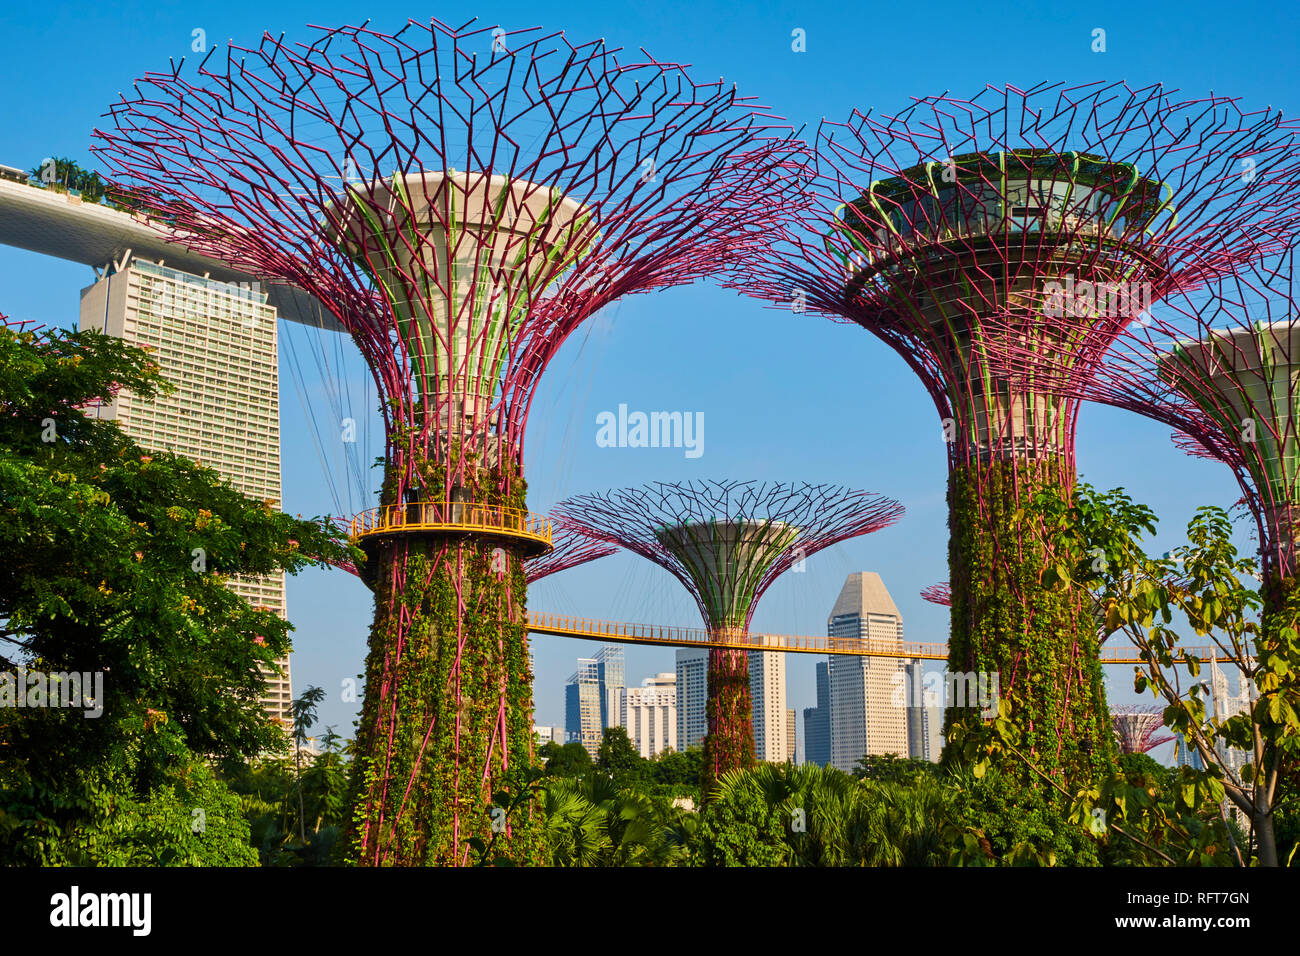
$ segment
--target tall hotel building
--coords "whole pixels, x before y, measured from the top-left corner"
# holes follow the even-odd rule
[[[601,709],[600,724],[602,729],[622,725],[622,693],[626,685],[626,669],[624,647],[617,645],[603,645],[594,656],[601,695]]]
[[[906,662],[898,658],[843,655],[829,655],[828,668],[831,765],[850,773],[863,755],[909,755],[908,711],[898,700],[898,690],[906,681]],[[878,573],[862,572],[849,575],[828,619],[828,634],[832,637],[856,638],[880,643],[903,642],[903,621]]]
[[[144,260],[132,258],[81,292],[80,329],[91,329],[119,337],[133,346],[150,347],[164,377],[177,387],[173,393],[145,401],[123,390],[99,414],[119,420],[125,432],[147,449],[176,453],[207,465],[247,497],[281,507],[280,438],[276,309],[267,303],[267,295],[246,285],[215,281]],[[265,578],[232,578],[231,588],[251,604],[265,606],[283,617],[287,614],[284,573]],[[276,662],[283,673],[269,674],[264,708],[287,728],[291,720],[292,693],[288,657]]]
[[[785,762],[794,758],[789,748],[786,682],[786,654],[777,652],[750,652],[748,656],[751,697],[752,723],[756,760],[771,762]]]
[[[644,679],[639,687],[626,687],[621,689],[621,721],[634,748],[645,758],[652,758],[666,749],[677,750],[677,735],[676,678],[674,673],[661,673],[653,677]]]
[[[565,693],[565,733],[567,742],[580,742],[591,756],[595,757],[602,738],[601,724],[602,700],[597,664],[593,659],[579,659],[577,669],[566,682]]]
[[[707,733],[707,673],[709,652],[707,648],[692,647],[676,650],[677,736],[680,751],[701,746]]]

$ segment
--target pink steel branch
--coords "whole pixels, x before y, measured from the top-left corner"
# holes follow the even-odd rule
[[[920,597],[930,603],[947,607],[951,606],[952,598],[950,584],[946,582],[940,582],[920,590]]]
[[[1289,577],[1297,573],[1295,513],[1300,504],[1300,301],[1293,271],[1295,249],[1287,248],[1246,267],[1216,276],[1202,286],[1173,296],[1116,340],[1106,354],[1086,368],[1075,368],[1022,347],[1007,348],[1002,356],[1006,375],[1016,380],[1031,376],[1042,385],[1079,400],[1094,401],[1135,412],[1174,428],[1174,443],[1189,454],[1219,461],[1231,468],[1258,528],[1265,571]]]
[[[693,83],[681,67],[646,58],[625,64],[599,41],[575,47],[562,35],[452,29],[436,21],[411,22],[391,36],[363,28],[324,29],[311,45],[291,45],[267,35],[258,46],[208,54],[192,83],[179,70],[149,74],[110,113],[115,129],[99,132],[98,153],[126,185],[125,197],[189,245],[257,276],[298,286],[315,296],[356,339],[384,396],[389,453],[399,464],[399,499],[412,475],[401,463],[420,449],[437,449],[440,429],[482,444],[490,431],[518,458],[533,390],[547,363],[578,324],[622,295],[693,281],[765,237],[787,208],[791,149],[786,130],[758,106],[721,83]],[[538,236],[519,233],[477,252],[478,234],[459,225],[434,188],[404,198],[386,186],[400,177],[459,168],[470,170],[466,195],[484,187],[488,173],[521,184],[523,206],[562,197],[578,206],[565,237],[575,252],[535,274],[520,275],[519,262],[538,252]],[[364,243],[344,251],[359,215],[401,224],[426,216],[419,229],[398,230],[396,267]],[[412,340],[409,317],[394,313],[393,300],[455,302],[446,330]],[[428,268],[428,261],[460,252],[473,260],[468,296],[448,268]],[[491,406],[448,410],[446,394],[474,392],[492,386]],[[510,318],[500,332],[472,319],[490,289],[495,311]],[[374,277],[382,273],[392,287],[376,293]],[[449,234],[452,251],[437,246]],[[460,475],[447,474],[448,491]]]
[[[998,456],[1062,455],[1072,469],[1076,404],[1070,401],[1037,417],[1033,381],[1026,377],[1018,394],[995,395],[999,360],[994,355],[1003,339],[1025,342],[1024,355],[1067,353],[1067,361],[1085,369],[1094,364],[1116,334],[1143,310],[1141,302],[1128,301],[1111,314],[1042,314],[1050,298],[1043,281],[1068,277],[1079,283],[1146,283],[1152,302],[1273,249],[1296,221],[1297,127],[1272,110],[1248,112],[1226,97],[1180,100],[1158,86],[1138,90],[1119,83],[1072,88],[1048,83],[1026,90],[988,87],[969,100],[943,96],[919,99],[896,117],[854,112],[847,123],[822,122],[816,141],[816,170],[799,217],[737,273],[736,287],[774,303],[815,311],[865,327],[893,347],[923,381],[943,419],[957,425],[947,447],[953,465]]]
[[[549,576],[615,553],[618,549],[612,545],[585,535],[571,528],[556,526],[553,532],[553,549],[549,552],[524,562],[525,579],[530,584]]]

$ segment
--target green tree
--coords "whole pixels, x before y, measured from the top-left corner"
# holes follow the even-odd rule
[[[588,772],[594,767],[591,757],[581,743],[573,742],[562,745],[549,742],[538,749],[538,754],[545,762],[545,771],[548,776],[576,777]]]
[[[757,768],[728,771],[718,780],[702,812],[694,846],[693,863],[704,866],[779,866],[786,863],[789,853],[785,837],[792,818],[763,784],[770,779],[770,765],[761,765]]]
[[[596,768],[615,777],[640,776],[648,763],[633,746],[624,727],[610,727],[604,729],[601,743],[597,751]]]
[[[1240,557],[1231,539],[1231,520],[1221,508],[1201,507],[1187,526],[1188,544],[1155,559],[1146,553],[1142,540],[1156,531],[1157,520],[1150,508],[1133,502],[1121,489],[1103,493],[1084,485],[1072,502],[1051,494],[1038,495],[1032,506],[1050,532],[1059,561],[1046,580],[1060,588],[1084,588],[1093,593],[1104,610],[1106,631],[1121,632],[1135,645],[1143,662],[1135,677],[1135,689],[1165,701],[1164,722],[1201,755],[1206,771],[1181,768],[1172,793],[1130,782],[1125,772],[1107,775],[1074,793],[1073,820],[1104,819],[1103,829],[1129,839],[1142,853],[1169,863],[1224,863],[1226,843],[1233,858],[1244,864],[1254,844],[1260,865],[1279,864],[1273,811],[1286,794],[1279,789],[1300,750],[1300,603],[1278,602],[1257,621],[1261,595],[1244,581],[1258,576],[1255,560]],[[1202,661],[1188,652],[1174,620],[1182,619],[1199,640],[1211,640],[1216,655],[1229,659],[1254,684],[1259,696],[1247,711],[1224,720],[1208,718],[1199,674]],[[1222,809],[1224,798],[1251,818],[1251,838],[1244,847],[1233,839]],[[989,753],[1002,749],[1030,762],[1017,747],[1018,734],[999,717]],[[1224,757],[1229,748],[1245,750],[1249,760],[1240,771]],[[1184,668],[1194,680],[1184,687],[1177,669]]]
[[[116,424],[89,413],[124,387],[146,401],[162,388],[157,366],[145,352],[93,332],[20,333],[0,327],[0,649],[0,670],[99,675],[94,718],[81,708],[0,708],[0,861],[62,863],[65,847],[104,845],[87,834],[115,832],[117,806],[186,805],[164,794],[193,794],[186,781],[201,773],[202,761],[233,763],[286,746],[286,733],[260,707],[267,671],[289,648],[289,625],[269,608],[253,607],[226,586],[231,576],[295,572],[310,562],[306,554],[342,559],[346,552],[321,525],[292,518],[240,494],[208,469],[168,453],[148,453],[123,434]]]
[[[927,761],[914,759],[892,754],[884,755],[865,755],[859,758],[852,772],[854,778],[893,782],[910,781],[922,776],[931,775],[935,770],[935,765]]]
[[[310,739],[308,732],[317,719],[317,709],[325,694],[324,690],[315,686],[309,686],[292,704],[294,754],[296,785],[298,799],[300,838],[306,845],[306,816],[303,797],[301,762],[302,751],[307,745]]]
[[[82,169],[76,161],[65,157],[47,159],[29,171],[29,177],[43,187],[51,187],[64,190],[77,190],[86,202],[99,203],[106,195],[107,185],[98,173]]]
[[[608,812],[593,802],[584,794],[578,781],[565,779],[548,782],[542,789],[542,806],[545,822],[546,843],[550,851],[552,864],[556,866],[596,866],[602,855],[613,846],[608,831]]]

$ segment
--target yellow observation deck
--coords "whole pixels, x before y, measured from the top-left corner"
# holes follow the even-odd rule
[[[526,557],[533,557],[552,550],[552,523],[548,517],[520,510],[496,506],[454,502],[417,502],[384,506],[361,512],[350,521],[349,536],[362,545],[381,538],[408,535],[455,535],[511,540],[520,544]]]

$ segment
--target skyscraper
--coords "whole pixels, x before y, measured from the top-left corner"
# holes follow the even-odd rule
[[[593,657],[597,667],[597,676],[600,684],[601,714],[601,729],[621,725],[621,695],[626,683],[626,670],[624,648],[619,645],[603,645]]]
[[[616,645],[602,645],[591,659],[583,658],[577,661],[577,669],[566,683],[566,718],[565,735],[568,742],[579,741],[594,759],[601,742],[604,728],[622,725],[622,694],[625,683],[625,664],[623,647]]]
[[[680,648],[676,653],[677,735],[679,749],[683,751],[701,745],[707,732],[707,684],[708,648]]]
[[[940,758],[943,745],[943,689],[947,685],[937,682],[943,678],[943,671],[938,668],[926,672],[924,660],[916,659],[905,662],[905,679],[908,743],[908,755],[915,759],[937,762]],[[927,686],[927,676],[931,680]]]
[[[756,760],[783,763],[790,757],[787,740],[786,675],[785,654],[773,652],[750,652],[749,657],[749,676],[752,706],[752,721]]]
[[[798,763],[797,754],[797,739],[796,712],[792,709],[787,709],[786,714],[786,743],[787,761],[793,764]]]
[[[594,759],[602,739],[602,712],[603,706],[598,663],[593,659],[578,659],[577,668],[566,683],[565,692],[566,715],[565,728],[566,742],[580,742]]]
[[[651,758],[668,748],[677,749],[676,675],[672,673],[661,673],[642,681],[640,687],[626,687],[621,690],[621,725],[625,727],[634,748],[645,758]]]
[[[905,661],[891,657],[832,655],[827,663],[830,694],[831,765],[850,773],[863,755],[909,755],[907,709],[897,705],[897,690],[905,676]],[[903,621],[878,573],[862,572],[849,575],[828,618],[828,636],[858,638],[884,644],[903,641]]]
[[[831,756],[830,745],[830,699],[828,669],[828,662],[816,662],[816,684],[817,706],[804,709],[805,762],[824,767],[830,763]]]
[[[1221,722],[1240,713],[1248,711],[1257,697],[1253,683],[1238,669],[1238,694],[1230,695],[1228,677],[1216,661],[1211,660],[1211,698],[1213,717]],[[1243,749],[1229,747],[1220,740],[1216,745],[1216,749],[1224,765],[1239,774],[1246,763],[1251,761],[1251,753]]]
[[[281,507],[280,438],[276,309],[267,303],[267,295],[247,285],[216,281],[129,256],[81,293],[79,326],[118,337],[134,346],[150,348],[164,378],[177,387],[175,392],[146,401],[124,390],[99,411],[102,417],[118,419],[125,432],[147,449],[177,453],[212,468],[245,496]],[[262,578],[233,578],[230,587],[250,603],[286,616],[284,573]],[[269,674],[263,706],[287,728],[291,725],[292,692],[288,657],[276,662],[282,674]]]

